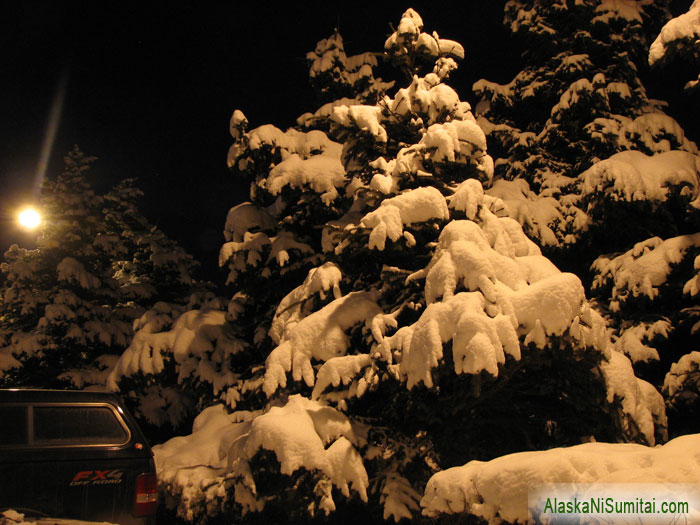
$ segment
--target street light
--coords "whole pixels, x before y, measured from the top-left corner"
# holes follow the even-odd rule
[[[41,216],[36,209],[31,207],[28,207],[21,210],[18,215],[18,221],[21,227],[25,229],[30,231],[36,229],[41,223]]]

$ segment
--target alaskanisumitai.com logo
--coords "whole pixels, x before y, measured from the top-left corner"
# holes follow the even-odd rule
[[[590,523],[607,524],[700,524],[700,484],[651,483],[597,483],[595,484],[556,484],[538,485],[530,489],[528,495],[529,518],[532,524],[586,524]]]
[[[559,500],[555,497],[546,499],[543,509],[543,514],[655,514],[659,513],[668,514],[689,514],[689,503],[685,501],[660,502],[658,509],[655,497],[650,501],[639,498],[632,500],[618,500],[612,497],[605,498],[601,497],[581,500],[575,497],[571,500],[565,501]]]

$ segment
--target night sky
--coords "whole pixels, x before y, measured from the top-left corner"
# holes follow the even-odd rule
[[[104,192],[122,178],[135,177],[146,194],[140,203],[141,212],[201,261],[207,278],[221,282],[224,274],[214,271],[227,209],[247,198],[247,189],[236,182],[226,169],[226,154],[232,141],[227,130],[232,110],[241,108],[253,127],[270,123],[286,129],[301,113],[315,109],[307,80],[306,53],[339,26],[348,54],[382,50],[384,41],[406,7],[414,7],[424,19],[426,30],[463,43],[467,56],[450,80],[462,99],[475,104],[470,85],[481,78],[507,83],[519,69],[519,49],[502,25],[502,1],[463,1],[450,6],[442,2],[403,2],[336,5],[324,2],[290,2],[283,6],[269,2],[187,3],[74,2],[50,1],[1,2],[4,29],[0,33],[0,251],[14,242],[31,248],[34,236],[21,233],[13,224],[16,207],[37,197],[42,149],[50,127],[52,108],[62,107],[46,172],[53,177],[62,169],[62,157],[75,144],[98,159],[88,178],[98,192]],[[673,102],[667,112],[679,120],[690,138],[699,142],[698,111],[681,92],[683,81],[695,76],[680,68],[683,79],[659,72],[643,76],[651,96]],[[673,2],[674,15],[686,11],[691,0]]]

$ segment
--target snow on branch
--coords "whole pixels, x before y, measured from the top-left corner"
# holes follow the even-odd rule
[[[397,196],[384,200],[379,207],[363,217],[360,223],[361,227],[371,229],[367,246],[372,249],[384,250],[387,237],[394,243],[404,235],[404,226],[424,222],[435,219],[440,220],[445,220],[449,218],[449,212],[446,200],[436,188],[430,187],[423,187],[414,190],[408,191]]]
[[[423,26],[423,20],[415,10],[409,8],[402,16],[397,29],[387,39],[384,46],[387,52],[394,55],[401,56],[411,52],[415,52],[435,58],[442,56],[463,59],[465,55],[464,48],[457,42],[445,39],[440,39],[436,32],[431,35],[422,32]]]
[[[101,283],[97,277],[85,269],[84,265],[72,257],[64,257],[57,267],[57,275],[59,281],[70,281],[75,282],[80,286],[87,289],[100,287]]]
[[[237,479],[235,487],[235,499],[247,510],[260,510],[265,501],[257,501],[257,488],[248,463],[260,449],[273,451],[280,464],[280,473],[290,475],[303,468],[310,472],[319,471],[339,489],[345,497],[350,497],[350,488],[358,493],[363,502],[367,502],[368,476],[356,447],[364,443],[364,438],[356,434],[348,418],[336,410],[295,394],[282,407],[272,407],[269,411],[253,420],[247,432],[234,441],[228,454],[232,459],[231,471]],[[326,514],[336,509],[329,490],[320,503],[320,507]],[[256,504],[250,505],[251,499]]]
[[[642,200],[662,202],[666,200],[672,188],[679,188],[680,195],[687,197],[693,207],[700,208],[700,157],[684,151],[676,150],[649,156],[639,151],[630,150],[617,153],[609,158],[597,163],[580,175],[582,183],[581,198],[585,202],[598,195],[617,201],[638,201]]]
[[[328,206],[338,195],[336,188],[345,185],[345,171],[338,155],[315,155],[303,160],[298,154],[292,154],[271,170],[267,179],[265,187],[273,195],[278,195],[284,186],[289,186],[293,188],[300,188],[307,185],[314,191],[321,194],[322,201]]]
[[[384,327],[384,316],[376,301],[377,297],[376,292],[354,292],[337,299],[285,330],[280,343],[269,355],[266,361],[266,369],[263,390],[268,396],[272,396],[278,388],[287,386],[287,373],[291,371],[294,382],[303,379],[308,386],[314,386],[315,376],[311,363],[312,359],[324,362],[332,358],[344,355],[349,345],[349,339],[345,331],[359,323],[364,322],[365,328],[371,331],[376,340],[382,340]]]
[[[659,293],[659,287],[665,283],[674,266],[683,260],[687,252],[700,250],[700,233],[695,234],[679,236],[664,240],[658,237],[654,237],[638,243],[630,250],[621,255],[611,258],[604,256],[599,257],[594,263],[592,267],[596,274],[593,283],[594,289],[612,286],[610,309],[616,313],[624,304],[639,297],[656,298]],[[692,292],[692,284],[688,284],[687,293]]]
[[[312,305],[306,302],[317,294],[322,300],[330,289],[337,300],[342,296],[339,285],[343,275],[336,264],[328,262],[319,267],[311,269],[303,283],[288,294],[280,302],[277,308],[270,328],[269,335],[275,343],[279,344],[283,338],[284,333],[309,314]]]
[[[170,330],[163,332],[153,332],[148,329],[148,324],[144,325],[144,329],[137,331],[130,345],[122,355],[108,378],[107,387],[116,391],[122,378],[140,373],[148,375],[163,372],[167,359],[172,358],[176,365],[179,385],[189,379],[209,384],[214,396],[235,381],[236,375],[232,372],[231,359],[245,347],[245,343],[236,338],[226,320],[226,312],[218,310],[203,310],[190,310],[180,316]]]
[[[275,222],[271,215],[265,210],[254,205],[249,202],[245,202],[237,205],[232,208],[228,212],[224,229],[224,234],[226,241],[242,242],[244,238],[245,233],[255,229],[266,230],[275,230]]]
[[[683,54],[700,61],[700,0],[695,0],[687,12],[671,20],[664,25],[660,33],[652,44],[649,50],[649,64],[653,65],[667,61],[675,54]],[[698,86],[698,80],[692,80],[685,85],[686,89],[691,89]]]

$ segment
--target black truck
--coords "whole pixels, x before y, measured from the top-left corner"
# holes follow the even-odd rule
[[[155,523],[157,504],[157,482],[155,466],[150,446],[117,395],[97,392],[17,389],[0,391],[0,510],[11,509],[32,515],[95,521],[104,521],[121,525],[143,525]]]

